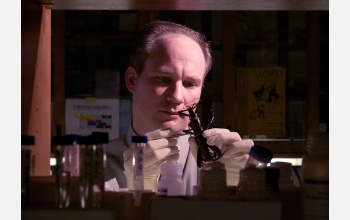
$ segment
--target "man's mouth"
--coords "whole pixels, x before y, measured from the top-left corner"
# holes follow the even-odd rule
[[[170,116],[178,116],[179,115],[177,111],[169,111],[161,110],[159,111]]]

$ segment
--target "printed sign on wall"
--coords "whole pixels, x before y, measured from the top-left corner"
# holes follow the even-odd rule
[[[65,113],[66,123],[66,134],[74,134],[89,135],[93,132],[109,132],[109,139],[112,140],[119,136],[119,99],[93,99],[66,99],[66,109]]]

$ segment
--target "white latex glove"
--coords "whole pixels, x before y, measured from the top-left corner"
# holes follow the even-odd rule
[[[225,164],[225,166],[227,177],[227,186],[237,186],[239,179],[239,174],[240,170],[244,168],[248,158],[250,149],[255,143],[250,139],[242,140],[240,136],[237,132],[231,132],[227,129],[217,128],[209,129],[203,132],[203,137],[207,138],[207,145],[215,145],[219,147],[224,154],[218,161],[219,161]],[[189,137],[190,150],[194,157],[197,158],[198,147],[195,141],[194,137]]]
[[[149,189],[157,191],[157,181],[159,177],[161,164],[166,161],[177,161],[179,157],[179,153],[180,149],[177,145],[177,140],[172,138],[165,138],[171,135],[170,130],[156,130],[145,134],[148,138],[148,142],[146,146],[145,154],[144,171],[144,189]],[[134,167],[132,163],[133,159],[133,147],[131,146],[123,152],[124,163],[124,167],[126,175],[128,189],[133,189],[133,179]]]

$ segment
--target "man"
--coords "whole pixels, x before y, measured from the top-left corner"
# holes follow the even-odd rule
[[[196,161],[198,147],[193,137],[187,134],[176,138],[172,137],[177,134],[184,134],[183,130],[188,129],[189,117],[178,114],[178,111],[183,110],[199,101],[205,77],[212,65],[211,50],[203,35],[191,29],[175,23],[162,21],[155,21],[145,26],[138,35],[131,54],[130,64],[125,73],[126,86],[132,94],[132,122],[126,135],[110,142],[107,147],[107,169],[106,173],[107,187],[111,187],[111,183],[116,180],[120,188],[133,189],[133,167],[132,163],[133,151],[131,147],[131,135],[148,135],[148,143],[146,149],[145,166],[144,170],[145,180],[144,184],[146,189],[157,190],[157,181],[160,175],[160,166],[165,161],[176,161],[183,165],[183,180],[187,195],[193,195],[193,186],[197,186],[199,172]],[[255,144],[250,140],[242,140],[238,133],[223,129],[214,128],[206,130],[203,134],[209,145],[219,145],[224,154],[219,160],[224,163],[227,171],[227,185],[237,185],[239,178],[239,171],[244,168],[250,148]]]

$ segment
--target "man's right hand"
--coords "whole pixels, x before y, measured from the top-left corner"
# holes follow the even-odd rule
[[[148,138],[148,142],[146,146],[145,154],[144,175],[144,189],[151,189],[157,192],[157,182],[160,172],[160,168],[161,164],[165,161],[177,161],[179,157],[179,153],[180,149],[175,138],[166,138],[170,136],[171,132],[170,130],[159,129],[145,134]],[[133,159],[133,147],[131,146],[123,152],[124,162],[124,167],[127,180],[127,189],[133,189],[133,177],[134,167],[132,163]]]

